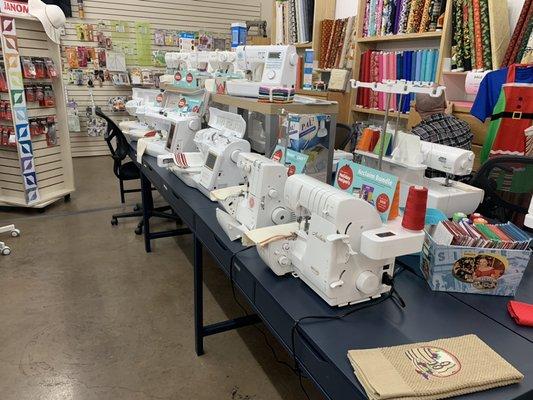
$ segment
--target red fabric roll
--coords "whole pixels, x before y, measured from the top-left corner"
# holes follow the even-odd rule
[[[407,229],[418,231],[423,230],[425,223],[425,219],[427,206],[428,190],[427,188],[419,186],[410,186],[403,217],[402,222],[402,226]]]

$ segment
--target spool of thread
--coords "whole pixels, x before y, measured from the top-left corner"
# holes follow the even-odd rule
[[[419,231],[423,229],[425,225],[425,219],[427,206],[428,192],[427,188],[420,186],[411,186],[409,190],[402,222],[402,226],[407,229],[412,230]]]
[[[482,225],[488,224],[488,221],[483,218],[475,218],[473,221],[474,224],[484,224]]]
[[[483,216],[479,213],[472,213],[470,216],[470,220],[473,221],[478,218],[483,218]]]
[[[466,224],[472,224],[473,222],[468,218],[464,218],[460,221],[463,222]]]
[[[461,212],[457,212],[453,214],[452,220],[455,222],[459,222],[463,220],[463,219],[468,217],[467,216],[465,213]]]

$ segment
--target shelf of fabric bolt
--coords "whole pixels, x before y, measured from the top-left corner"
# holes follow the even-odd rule
[[[386,35],[382,36],[370,36],[357,38],[356,41],[360,43],[375,43],[380,42],[403,41],[421,40],[439,38],[443,35],[442,31],[436,31],[434,32],[415,33],[409,34]]]
[[[396,287],[407,304],[406,308],[401,309],[389,300],[368,307],[340,320],[302,322],[295,338],[295,353],[303,371],[323,393],[329,399],[349,398],[366,399],[363,389],[356,378],[346,355],[348,350],[404,344],[474,333],[525,375],[524,380],[519,384],[461,397],[461,399],[490,400],[529,398],[533,393],[533,365],[530,361],[530,351],[533,347],[529,340],[503,324],[478,310],[481,305],[468,304],[457,296],[449,293],[431,291],[423,279],[407,271],[397,275]],[[301,280],[288,276],[276,277],[260,258],[254,248],[245,249],[237,242],[229,242],[214,216],[216,205],[196,190],[185,185],[170,172],[157,167],[155,157],[143,156],[143,164],[150,171],[148,175],[158,190],[170,191],[192,211],[196,223],[191,225],[194,234],[202,236],[202,243],[214,257],[218,265],[231,277],[250,305],[273,334],[288,351],[292,351],[292,326],[302,317],[319,315],[324,316],[339,316],[352,308],[331,308]],[[169,201],[177,207],[172,197],[168,197]],[[353,306],[357,308],[371,303]]]

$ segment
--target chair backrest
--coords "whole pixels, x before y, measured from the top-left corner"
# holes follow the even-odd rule
[[[104,138],[110,150],[111,155],[114,161],[114,172],[117,177],[119,176],[119,170],[123,160],[128,156],[129,150],[129,144],[125,136],[121,130],[112,119],[102,112],[100,108],[96,108],[95,113],[97,116],[105,120],[107,124],[107,129]]]
[[[481,166],[479,170],[469,183],[473,186],[483,189],[485,193],[483,201],[478,208],[478,212],[487,217],[506,221],[510,220],[522,225],[524,216],[528,213],[528,207],[531,200],[533,189],[533,157],[523,156],[498,156],[490,159]]]

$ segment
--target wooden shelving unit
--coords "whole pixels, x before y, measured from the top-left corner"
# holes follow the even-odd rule
[[[451,58],[452,36],[452,1],[447,1],[442,31],[409,34],[363,37],[362,26],[363,28],[366,2],[359,1],[357,16],[357,33],[356,48],[352,78],[358,80],[360,70],[360,61],[362,53],[370,49],[391,50],[401,49],[434,48],[439,48],[439,55],[437,66],[436,81],[442,84],[463,85],[466,77],[466,72],[459,72],[443,71],[444,58]],[[507,2],[499,0],[489,0],[489,16],[491,39],[491,46],[494,68],[499,67],[509,43],[510,33]],[[351,97],[351,116],[353,121],[365,120],[372,115],[384,115],[384,111],[355,107],[356,92],[354,91]],[[401,117],[405,120],[409,118],[408,114]]]
[[[21,207],[42,208],[74,192],[74,182],[71,151],[67,124],[64,91],[61,73],[61,62],[59,46],[49,40],[40,22],[32,17],[1,14],[2,20],[2,52],[6,78],[8,82],[9,93],[2,93],[2,99],[10,101],[13,117],[11,122],[16,134],[16,143],[13,147],[0,146],[0,205]],[[54,63],[58,74],[57,78],[41,80],[27,80],[22,78],[20,56],[50,58]],[[52,86],[55,98],[55,106],[44,108],[35,103],[26,102],[24,85],[40,83]],[[56,144],[49,144],[45,135],[30,136],[29,118],[55,116],[57,139]]]
[[[308,43],[300,43],[294,44],[301,56],[306,48],[314,50],[314,59],[319,61],[321,46],[321,36],[320,38],[322,20],[335,18],[336,0],[315,0],[313,23],[313,32],[312,41]],[[350,91],[346,92],[333,92],[327,91],[323,92],[311,90],[304,90],[298,87],[295,93],[300,95],[318,97],[322,99],[339,102],[341,106],[338,117],[338,121],[344,123],[348,123],[350,118],[350,110],[349,106],[350,100]],[[273,22],[271,31],[272,43],[277,45],[278,41],[276,35],[276,24]],[[330,72],[329,70],[325,70],[315,69],[316,72]],[[276,6],[274,1],[274,6],[273,15],[276,16]]]

